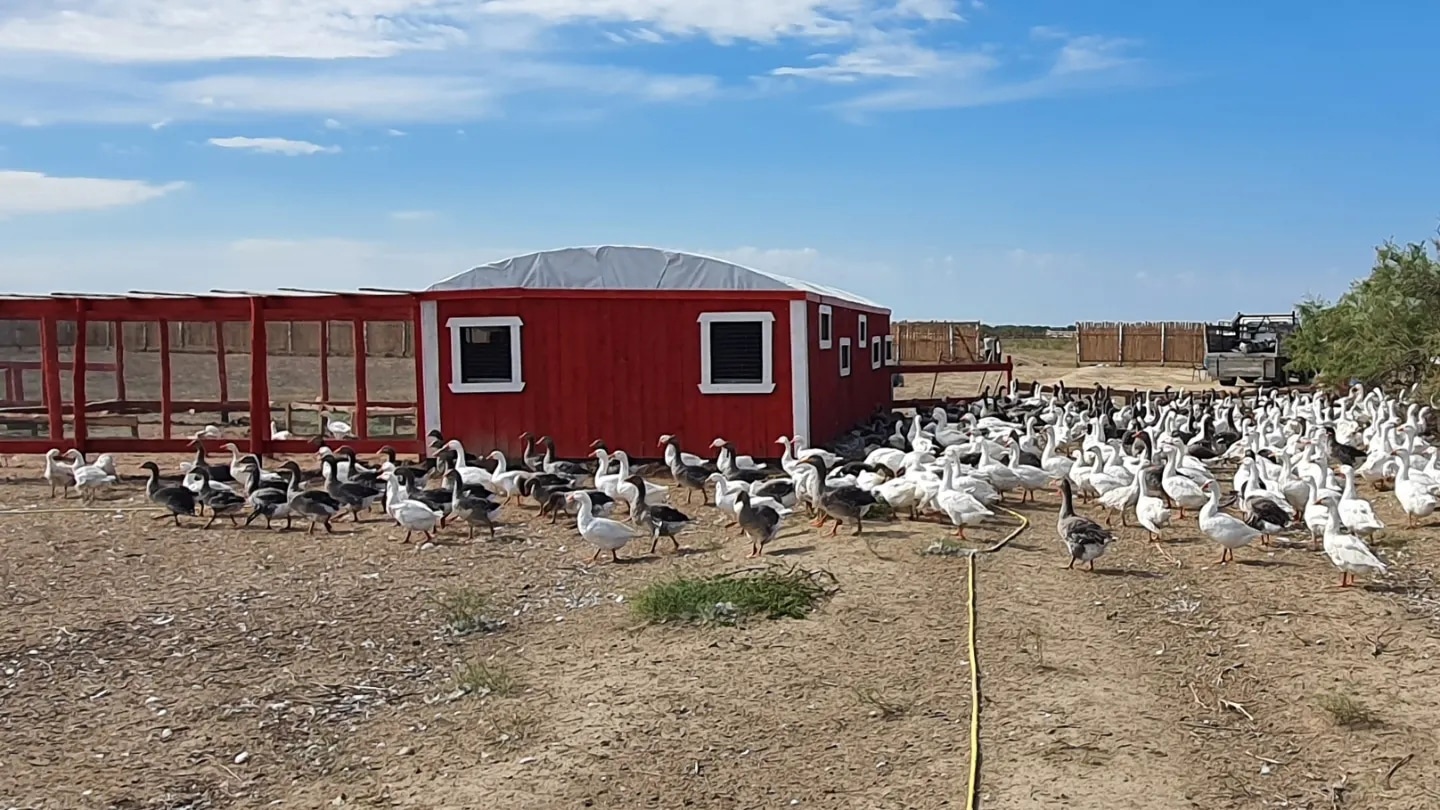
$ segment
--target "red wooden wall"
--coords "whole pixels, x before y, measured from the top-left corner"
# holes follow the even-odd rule
[[[888,314],[856,311],[835,303],[832,307],[832,340],[830,349],[821,349],[819,338],[819,303],[808,302],[810,377],[810,410],[811,436],[806,437],[812,445],[824,444],[847,432],[859,423],[868,419],[880,405],[889,406],[892,401],[891,374],[898,369],[883,365],[872,370],[869,346],[860,347],[858,341],[859,315],[867,316],[870,339],[882,338],[890,331]],[[850,338],[852,345],[852,371],[849,377],[840,376],[840,340],[843,336]]]
[[[619,296],[570,291],[566,294],[497,295],[480,291],[472,297],[440,297],[437,302],[441,430],[461,440],[468,451],[480,454],[498,448],[513,456],[521,450],[520,433],[551,434],[561,457],[586,457],[591,441],[603,438],[611,449],[623,449],[638,459],[658,457],[657,439],[663,433],[674,433],[685,450],[713,458],[709,443],[718,436],[730,440],[741,453],[762,457],[778,455],[777,436],[790,434],[793,424],[788,295],[710,293]],[[704,312],[766,311],[774,314],[773,375],[776,388],[770,395],[703,395],[698,389],[701,373],[699,316]],[[515,393],[451,393],[451,336],[446,324],[451,317],[519,316],[524,323],[521,330],[523,391]]]

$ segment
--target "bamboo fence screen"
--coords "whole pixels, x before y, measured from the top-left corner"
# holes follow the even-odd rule
[[[898,361],[900,365],[932,363],[977,363],[980,355],[980,323],[975,321],[957,322],[927,321],[901,321],[893,324]]]
[[[1205,324],[1198,322],[1147,322],[1127,323],[1105,322],[1081,322],[1076,324],[1076,358],[1078,364],[1146,365],[1151,364],[1197,367],[1203,364],[1206,348]]]

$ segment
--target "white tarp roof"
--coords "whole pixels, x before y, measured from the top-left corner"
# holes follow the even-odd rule
[[[551,289],[675,290],[796,290],[847,301],[863,306],[887,309],[881,305],[846,291],[753,269],[715,258],[645,247],[603,246],[558,249],[527,254],[476,267],[431,285],[427,291],[448,291],[508,288]]]

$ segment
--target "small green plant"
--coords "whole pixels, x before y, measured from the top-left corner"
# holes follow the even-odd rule
[[[884,719],[894,719],[904,715],[910,710],[914,702],[910,700],[891,697],[879,689],[873,688],[856,688],[855,694],[862,707],[867,708],[872,716]]]
[[[1335,725],[1348,728],[1357,728],[1375,725],[1378,719],[1367,706],[1346,694],[1340,693],[1330,693],[1319,696],[1319,706],[1329,713]]]
[[[454,678],[458,688],[471,695],[504,697],[515,693],[520,690],[521,685],[517,678],[502,666],[480,662],[471,662],[458,667]]]
[[[447,628],[457,635],[464,635],[475,632],[487,632],[501,628],[505,623],[487,617],[486,612],[489,607],[489,599],[483,594],[472,589],[460,588],[443,591],[439,596],[432,596],[431,600],[436,606]]]
[[[784,572],[772,568],[758,573],[745,572],[701,578],[680,578],[654,583],[644,588],[632,601],[632,611],[652,622],[684,622],[733,624],[753,616],[769,618],[804,618],[825,598],[834,592],[833,579],[828,573],[807,571],[797,567]]]

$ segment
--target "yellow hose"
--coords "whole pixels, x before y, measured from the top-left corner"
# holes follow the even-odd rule
[[[980,681],[977,646],[976,565],[976,557],[980,554],[993,553],[1003,548],[1028,528],[1029,520],[1024,516],[1005,507],[997,507],[1020,521],[1020,525],[1004,538],[990,547],[973,551],[967,554],[967,576],[968,650],[971,686],[970,761],[966,806],[967,810],[975,810],[978,802],[978,788],[980,753]]]

